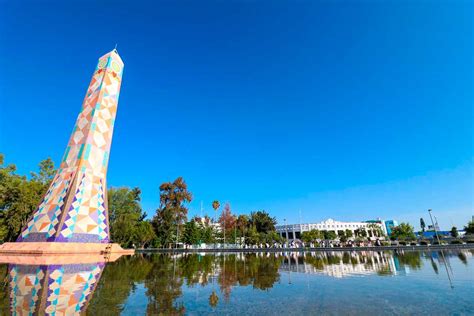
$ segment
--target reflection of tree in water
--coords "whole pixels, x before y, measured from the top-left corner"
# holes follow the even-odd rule
[[[279,274],[278,270],[281,264],[281,260],[273,255],[268,257],[252,254],[245,257],[247,258],[250,267],[249,271],[252,282],[254,288],[265,290],[272,288],[274,283],[279,281],[280,274]]]
[[[340,264],[341,260],[341,257],[338,255],[332,254],[327,256],[327,263],[330,265],[336,264]]]
[[[174,257],[167,254],[144,256],[121,257],[117,262],[107,264],[87,308],[87,315],[116,315],[121,313],[127,300],[139,284],[144,285],[148,299],[147,314],[152,315],[167,314],[178,315],[186,313],[181,299],[183,286],[207,286],[215,279],[220,290],[227,302],[230,298],[234,286],[252,286],[257,289],[267,290],[280,280],[279,268],[286,268],[302,272],[315,273],[323,272],[337,277],[349,273],[365,273],[372,271],[380,275],[392,275],[396,268],[406,266],[412,269],[421,269],[423,259],[430,260],[435,272],[439,274],[437,266],[445,264],[438,252],[424,252],[401,251],[395,252],[355,251],[335,252],[293,253],[287,255],[262,253],[217,255],[181,254]],[[0,265],[0,315],[9,315],[10,303],[7,265]],[[446,257],[457,258],[467,265],[472,251],[445,252]],[[209,299],[209,305],[214,308],[220,299],[213,286]]]
[[[219,299],[216,293],[214,292],[216,291],[213,291],[209,298],[209,305],[212,307],[218,306],[217,305]]]
[[[218,285],[226,300],[228,302],[233,287],[238,285],[241,286],[253,285],[254,288],[266,290],[272,287],[274,283],[279,280],[279,275],[278,271],[281,260],[273,255],[267,257],[260,254],[228,254],[220,256],[208,255],[201,256],[196,254],[188,254],[179,259],[179,267],[181,268],[176,270],[176,275],[185,279],[188,286],[193,286],[196,284],[207,285],[210,281],[212,277],[216,277]]]
[[[143,282],[145,278],[151,270],[152,263],[140,256],[135,256],[131,257],[122,257],[117,261],[106,265],[103,272],[94,294],[86,311],[91,315],[102,315],[106,310],[108,314],[119,314],[123,311],[123,306],[130,293],[134,291],[137,283]]]
[[[225,255],[217,257],[219,262],[220,272],[218,278],[218,283],[226,301],[229,300],[232,287],[237,284],[236,254],[230,255]]]
[[[326,259],[324,256],[316,255],[312,256],[310,255],[306,257],[305,256],[305,261],[313,266],[318,270],[323,270],[326,265],[328,264]]]
[[[185,313],[185,308],[183,303],[175,303],[175,300],[181,296],[182,292],[181,288],[183,284],[182,270],[179,264],[176,263],[176,259],[166,255],[154,255],[150,257],[153,265],[145,280],[146,294],[148,297],[147,315],[160,315],[164,314],[171,315],[180,315]]]
[[[396,254],[397,257],[401,266],[407,266],[415,270],[421,269],[422,265],[421,253],[412,251],[397,251]]]
[[[439,274],[439,270],[437,265],[433,258],[433,257],[430,256],[430,261],[433,269],[436,274]]]
[[[281,260],[273,255],[267,256],[269,257],[259,254],[244,254],[240,260],[237,255],[231,253],[231,255],[219,257],[219,264],[220,270],[218,280],[221,290],[226,300],[229,299],[232,287],[237,285],[244,286],[252,284],[255,289],[266,290],[272,288],[274,283],[278,281],[280,276],[278,271],[281,261]]]
[[[204,286],[208,284],[211,276],[214,274],[214,266],[215,256],[211,255],[207,255],[203,256],[195,254],[186,254],[180,258],[178,262],[180,267],[180,273],[182,273],[182,277],[186,279],[186,286],[193,286],[197,284]]]
[[[9,291],[8,286],[8,267],[6,264],[2,264],[1,266],[0,264],[0,315],[8,315],[8,314],[10,310]]]
[[[468,264],[467,257],[465,253],[461,251],[459,251],[457,255],[460,260],[463,264],[467,266]]]
[[[344,264],[348,264],[351,263],[351,257],[349,253],[348,252],[344,252],[342,256],[342,261]]]

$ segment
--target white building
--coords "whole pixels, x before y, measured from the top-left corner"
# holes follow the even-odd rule
[[[382,220],[382,223],[354,222],[342,222],[336,221],[332,219],[326,219],[328,220],[318,223],[293,224],[283,225],[277,225],[276,230],[279,235],[284,238],[288,238],[290,240],[301,239],[301,233],[304,232],[313,230],[326,231],[332,231],[336,233],[340,230],[344,231],[349,229],[354,235],[354,231],[358,229],[364,229],[368,232],[368,237],[373,237],[374,234],[371,228],[374,224],[380,227],[385,236],[387,233],[386,228]]]
[[[220,223],[212,221],[212,219],[208,217],[199,217],[197,216],[193,219],[195,220],[197,224],[201,225],[203,227],[212,227],[215,231],[220,232],[222,231],[222,227]]]

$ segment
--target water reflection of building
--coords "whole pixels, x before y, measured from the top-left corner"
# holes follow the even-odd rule
[[[283,256],[283,261],[280,270],[284,272],[291,272],[311,274],[321,274],[339,278],[355,275],[367,275],[376,273],[380,274],[393,275],[397,274],[397,271],[394,260],[393,255],[380,252],[355,252],[351,253],[347,252],[313,252],[304,254],[296,253],[288,253]]]
[[[291,224],[285,225],[278,225],[275,227],[276,231],[281,237],[286,239],[293,240],[300,239],[303,232],[314,230],[325,231],[329,231],[333,232],[337,234],[341,230],[343,231],[350,230],[353,236],[356,230],[363,229],[367,231],[369,237],[375,236],[375,232],[373,231],[372,224],[379,228],[386,236],[387,232],[386,227],[382,222],[344,222],[336,221],[332,219],[326,219],[328,220],[318,223]]]
[[[78,315],[85,310],[88,302],[92,296],[103,270],[105,263],[95,263],[93,264],[42,265],[23,265],[13,264],[9,266],[10,307],[13,315]]]

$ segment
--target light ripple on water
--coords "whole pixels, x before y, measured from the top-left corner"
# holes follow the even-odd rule
[[[174,256],[163,254],[147,254],[121,258],[117,261],[106,265],[88,303],[80,306],[81,310],[89,315],[135,315],[178,314],[201,315],[214,314],[237,315],[245,314],[264,315],[282,314],[287,315],[378,315],[382,314],[391,315],[423,314],[436,315],[474,315],[474,251],[448,252],[441,254],[437,252],[334,252],[270,254],[245,254],[209,255],[189,254]],[[15,295],[11,285],[4,282],[0,293],[0,315],[10,315]],[[2,279],[8,278],[8,267],[4,264],[0,269]],[[212,307],[210,298],[213,291],[218,296],[217,304]],[[32,266],[23,271],[35,271],[36,267]]]

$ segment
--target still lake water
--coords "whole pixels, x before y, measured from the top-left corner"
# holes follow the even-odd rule
[[[92,315],[199,315],[216,314],[239,315],[245,314],[258,315],[409,315],[474,315],[474,250],[436,252],[393,251],[377,252],[335,252],[224,254],[144,254],[122,257],[114,262],[108,263],[64,265],[0,265],[1,286],[0,291],[0,315],[34,315],[38,314],[67,315],[75,314]]]

